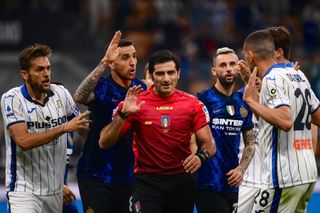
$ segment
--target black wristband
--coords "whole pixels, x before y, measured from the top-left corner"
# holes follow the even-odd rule
[[[208,151],[204,150],[202,150],[195,154],[196,155],[197,155],[201,161],[201,165],[202,165],[209,160],[210,155]]]
[[[118,112],[119,117],[124,120],[130,115],[125,115],[120,109]]]

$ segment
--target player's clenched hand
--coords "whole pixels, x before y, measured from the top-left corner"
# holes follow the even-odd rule
[[[103,56],[102,62],[108,65],[109,67],[113,63],[118,56],[120,51],[120,47],[118,47],[119,42],[120,42],[121,37],[121,33],[118,29],[118,31],[116,31],[108,47],[104,57]]]
[[[73,200],[77,199],[76,198],[73,192],[65,185],[64,184],[63,191],[63,200],[64,204],[70,204]]]
[[[243,180],[243,172],[240,166],[238,166],[238,167],[232,170],[231,170],[227,173],[228,179],[228,184],[232,187],[236,187],[240,186]]]
[[[193,173],[197,171],[201,166],[201,161],[199,157],[196,155],[192,154],[188,156],[183,162],[184,169],[185,169],[187,173]]]
[[[140,92],[144,90],[143,89],[140,84],[139,86],[130,87],[127,93],[124,101],[123,102],[122,113],[123,113],[128,116],[129,115],[132,113],[136,112],[142,107],[145,102],[146,101],[142,101],[139,103],[137,103],[137,97]]]
[[[65,124],[64,129],[65,132],[71,132],[77,130],[88,130],[89,128],[89,123],[91,123],[91,121],[86,119],[86,115],[87,116],[92,112],[88,111],[85,111],[85,112],[74,118],[67,123]]]

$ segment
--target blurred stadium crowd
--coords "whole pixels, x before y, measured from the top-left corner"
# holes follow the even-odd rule
[[[157,0],[2,0],[0,3],[0,53],[14,52],[20,50],[27,45],[36,42],[45,43],[52,47],[54,51],[62,52],[69,55],[84,66],[89,73],[101,58],[107,41],[109,41],[115,30],[120,29],[125,37],[135,42],[138,55],[138,76],[142,78],[143,68],[148,57],[152,51],[159,49],[170,49],[179,55],[182,66],[182,77],[179,88],[194,93],[213,83],[208,78],[213,53],[218,47],[227,46],[236,50],[242,55],[241,51],[244,38],[252,31],[272,26],[285,25],[292,34],[291,60],[301,62],[301,68],[309,79],[315,92],[320,98],[320,1],[299,0]],[[5,163],[4,158],[4,141],[1,133],[1,150],[0,154],[1,170],[3,171]],[[0,182],[4,185],[4,172],[0,172]],[[2,92],[14,86],[8,82],[9,86],[1,90]],[[320,159],[320,149],[318,149],[318,159]],[[69,82],[63,82],[68,87]],[[74,153],[79,156],[79,150]]]

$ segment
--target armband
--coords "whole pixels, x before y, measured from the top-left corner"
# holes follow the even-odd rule
[[[201,165],[202,165],[209,160],[210,156],[209,152],[205,150],[201,150],[201,151],[196,153],[195,155],[198,156],[201,161]]]
[[[120,109],[118,112],[119,117],[124,120],[130,115],[125,115]]]

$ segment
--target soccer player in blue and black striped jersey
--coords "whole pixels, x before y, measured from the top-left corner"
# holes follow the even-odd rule
[[[79,188],[84,211],[91,209],[95,212],[122,213],[127,213],[129,210],[129,198],[131,195],[131,186],[134,176],[133,171],[134,161],[134,157],[132,149],[132,133],[130,132],[121,138],[119,143],[107,149],[101,150],[98,143],[100,132],[104,126],[112,121],[113,111],[117,106],[125,97],[128,89],[133,86],[140,85],[146,90],[146,85],[135,77],[136,73],[137,55],[135,48],[132,42],[121,38],[121,32],[117,30],[103,58],[99,64],[84,80],[75,92],[74,97],[76,102],[88,105],[89,110],[92,112],[90,119],[93,121],[80,158],[77,172]],[[106,77],[102,75],[108,67],[111,68],[111,73]]]
[[[197,197],[196,206],[199,213],[219,212],[219,213],[236,211],[238,198],[238,188],[242,181],[243,175],[254,153],[253,127],[252,120],[252,113],[248,106],[243,102],[241,93],[234,91],[235,79],[238,73],[238,57],[232,49],[225,47],[217,50],[213,60],[212,74],[216,77],[216,84],[210,88],[206,89],[197,95],[199,99],[206,105],[210,116],[210,127],[216,143],[217,150],[216,155],[199,169],[197,180]],[[242,133],[245,146],[243,155],[239,165],[238,156],[240,139]]]

